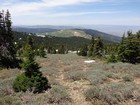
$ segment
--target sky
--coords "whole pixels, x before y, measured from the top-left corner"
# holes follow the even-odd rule
[[[10,12],[12,17],[12,21],[14,25],[136,25],[140,26],[140,0],[0,0],[0,10],[7,10],[7,8]]]

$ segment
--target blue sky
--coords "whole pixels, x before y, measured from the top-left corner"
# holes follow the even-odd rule
[[[139,25],[140,27],[140,0],[0,0],[0,10],[5,9],[3,10],[9,9],[10,13],[11,12],[13,24],[16,25],[99,25],[127,25]]]

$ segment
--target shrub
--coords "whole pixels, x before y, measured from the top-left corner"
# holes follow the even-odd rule
[[[112,53],[107,59],[107,63],[116,63],[117,61],[117,60],[116,56]]]
[[[69,96],[66,91],[64,87],[56,85],[52,87],[48,92],[46,99],[47,99],[47,103],[57,103],[57,104],[61,103],[70,102],[71,100],[69,97]]]
[[[126,82],[130,82],[134,81],[134,78],[130,75],[125,75],[124,77],[123,75],[123,80]]]
[[[21,105],[21,103],[17,101],[17,99],[11,96],[6,96],[0,99],[0,105]]]
[[[25,92],[28,88],[29,90],[30,85],[31,86],[30,80],[31,79],[26,76],[25,77],[25,73],[23,73],[18,76],[17,77],[14,81],[13,84],[13,88],[15,92],[19,92],[22,91]]]
[[[70,71],[65,74],[65,79],[72,80],[73,81],[77,81],[83,79],[84,79],[84,72],[82,71]]]
[[[102,100],[106,102],[110,105],[118,104],[116,105],[118,105],[119,102],[125,101],[131,99],[133,99],[135,97],[134,94],[135,91],[139,92],[139,90],[137,86],[135,84],[131,83],[111,83],[113,84],[108,84],[101,87],[97,86],[95,86],[86,91],[85,94],[86,99],[92,101],[94,99]]]
[[[16,76],[18,77],[14,80],[13,87],[14,91],[17,92],[24,91],[22,92],[28,91],[26,90],[33,91],[35,93],[39,92],[39,93],[44,91],[45,90],[49,88],[48,81],[46,78],[39,75],[34,76],[30,78],[25,75],[25,73],[20,74],[22,75]]]

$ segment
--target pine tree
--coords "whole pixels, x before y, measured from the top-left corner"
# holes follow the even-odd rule
[[[138,33],[136,34],[132,34],[132,32],[128,32],[128,36],[124,39],[123,38],[123,42],[122,42],[119,47],[118,56],[119,60],[123,62],[136,63],[140,63],[140,38]]]
[[[46,54],[45,49],[43,45],[41,45],[39,49],[39,56],[45,58]]]
[[[83,56],[87,56],[88,49],[86,44],[84,44],[81,48],[79,53],[78,54],[78,55]]]
[[[17,66],[16,62],[15,51],[15,47],[13,41],[13,34],[11,26],[12,24],[11,20],[11,16],[8,10],[7,10],[6,14],[3,10],[2,13],[0,10],[0,65],[4,66],[2,67],[8,67],[6,68],[13,67]]]
[[[88,48],[88,53],[87,54],[89,57],[93,55],[94,50],[94,46],[95,42],[94,36],[92,36],[92,39],[90,44]]]
[[[18,76],[15,80],[13,84],[13,87],[16,92],[29,90],[35,92],[33,93],[38,93],[42,92],[47,89],[49,88],[48,82],[47,78],[43,77],[41,72],[39,71],[40,67],[38,64],[39,63],[36,63],[34,58],[35,56],[32,46],[33,45],[30,45],[27,43],[24,48],[23,51],[23,64],[22,62],[21,66],[25,71],[24,73]]]
[[[61,54],[65,54],[65,49],[64,45],[61,45],[59,49],[58,48],[58,53]]]
[[[94,45],[94,54],[92,55],[99,57],[101,57],[103,54],[103,49],[104,45],[103,47],[103,42],[101,38],[99,37],[98,37]]]

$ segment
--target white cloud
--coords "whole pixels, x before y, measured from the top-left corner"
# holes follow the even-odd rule
[[[59,13],[53,14],[49,14],[49,17],[61,17],[74,16],[86,15],[93,14],[112,14],[126,12],[124,11],[104,11],[100,12],[80,12],[66,13]]]
[[[36,12],[44,8],[47,9],[47,8],[51,8],[59,6],[63,6],[74,5],[82,3],[91,2],[98,2],[102,0],[42,0],[39,2],[19,2],[18,1],[19,0],[6,0],[8,1],[4,1],[1,5],[0,3],[0,9],[5,9],[3,10],[9,9],[10,11],[14,16],[21,15],[30,14],[28,13],[32,14],[32,12],[36,11]],[[18,2],[16,2],[14,1],[16,1]]]

